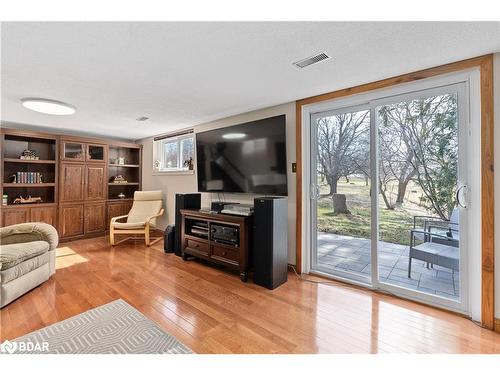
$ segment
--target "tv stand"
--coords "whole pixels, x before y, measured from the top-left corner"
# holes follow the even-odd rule
[[[182,259],[187,260],[191,256],[216,264],[223,265],[235,270],[239,271],[240,279],[245,283],[248,278],[248,273],[250,266],[250,255],[252,236],[252,227],[253,217],[248,217],[222,214],[198,210],[192,210],[184,209],[180,211],[182,217],[181,234],[181,239]],[[225,229],[231,234],[225,238],[221,238],[215,233]]]

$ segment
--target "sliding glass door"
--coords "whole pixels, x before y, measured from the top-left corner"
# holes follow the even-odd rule
[[[317,234],[313,268],[342,277],[368,283],[371,270],[371,200],[370,145],[370,122],[371,114],[368,108],[358,107],[320,113],[312,117],[314,134],[312,147],[315,151],[312,159],[314,174],[312,183],[314,219],[314,227]]]
[[[465,84],[456,84],[428,90],[383,98],[360,105],[315,113],[311,117],[311,230],[312,235],[311,270],[320,272],[433,304],[459,310],[465,305],[464,282],[466,245],[465,237],[467,221],[466,148],[466,129]]]

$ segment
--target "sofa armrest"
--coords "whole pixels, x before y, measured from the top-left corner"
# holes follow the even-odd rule
[[[52,226],[45,223],[36,222],[32,223],[23,223],[0,228],[0,244],[4,245],[8,244],[21,243],[35,241],[45,241],[49,243],[49,251],[56,249],[59,240],[57,230]]]

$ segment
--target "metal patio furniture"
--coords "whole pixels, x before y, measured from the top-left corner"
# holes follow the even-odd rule
[[[411,231],[411,238],[409,254],[408,274],[408,278],[411,278],[411,271],[412,259],[416,259],[435,265],[450,269],[453,271],[459,271],[459,240],[448,236],[417,229],[415,229]],[[423,236],[424,241],[421,240]]]

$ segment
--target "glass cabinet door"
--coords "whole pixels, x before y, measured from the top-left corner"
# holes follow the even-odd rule
[[[63,159],[70,160],[84,160],[85,158],[85,151],[84,153],[85,147],[83,143],[69,142],[63,142]]]
[[[87,160],[92,161],[104,161],[105,159],[105,149],[103,145],[98,145],[88,144],[87,148],[88,146]]]

